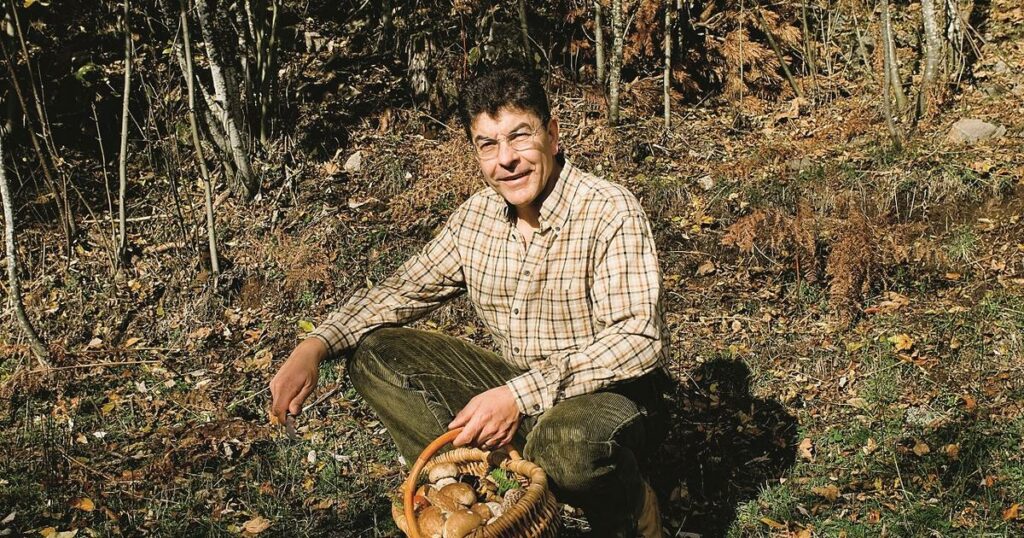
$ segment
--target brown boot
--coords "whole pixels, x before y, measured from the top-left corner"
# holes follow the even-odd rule
[[[644,481],[644,501],[643,506],[637,521],[637,528],[639,537],[644,538],[662,538],[663,534],[660,512],[657,496],[649,483]]]

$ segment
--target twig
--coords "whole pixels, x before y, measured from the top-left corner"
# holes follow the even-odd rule
[[[332,389],[322,395],[318,398],[314,402],[303,407],[302,412],[304,413],[326,400],[335,394],[340,390],[342,385],[339,384]]]
[[[138,361],[129,361],[111,362],[93,363],[74,365],[55,367],[44,369],[30,370],[27,374],[41,373],[45,373],[56,370],[62,370],[79,369],[97,367],[120,366],[159,363],[163,360],[140,360]]]

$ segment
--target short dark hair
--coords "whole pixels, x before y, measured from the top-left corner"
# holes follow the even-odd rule
[[[478,115],[485,113],[494,118],[502,108],[513,108],[532,113],[538,117],[545,126],[550,121],[551,115],[547,96],[537,71],[528,71],[516,66],[492,71],[469,82],[461,92],[459,106],[459,114],[467,135],[471,137],[470,128],[473,121]]]

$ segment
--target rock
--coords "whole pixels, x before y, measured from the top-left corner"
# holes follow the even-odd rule
[[[706,175],[701,177],[697,181],[698,185],[704,190],[707,191],[711,190],[716,185],[713,179],[710,175]]]
[[[974,118],[966,118],[957,121],[951,128],[947,136],[948,142],[971,145],[983,140],[993,138],[997,138],[1005,134],[1006,130],[1005,126],[999,126]]]
[[[800,172],[811,167],[813,165],[813,161],[807,157],[803,157],[801,158],[796,158],[790,159],[785,163],[788,169],[794,172]]]
[[[345,171],[349,174],[354,174],[358,173],[361,169],[362,165],[362,160],[363,156],[362,151],[355,151],[346,161],[343,167]]]

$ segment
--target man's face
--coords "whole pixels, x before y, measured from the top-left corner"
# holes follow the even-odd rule
[[[545,126],[534,113],[512,108],[502,108],[494,118],[485,113],[475,117],[470,127],[471,140],[477,151],[478,160],[486,183],[516,209],[519,217],[534,216],[556,180],[552,176],[557,173],[558,131],[557,119],[552,118]]]

